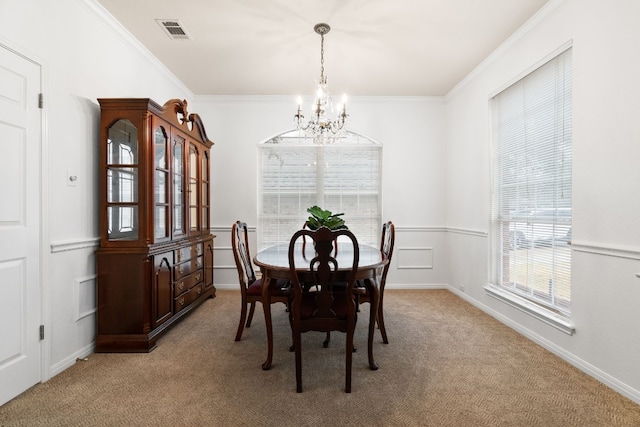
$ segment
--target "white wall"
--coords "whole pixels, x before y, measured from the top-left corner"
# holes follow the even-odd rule
[[[98,162],[99,108],[97,97],[150,97],[161,103],[171,98],[191,98],[192,94],[143,49],[137,48],[110,25],[92,0],[0,0],[0,43],[43,65],[45,132],[43,144],[43,188],[43,213],[45,224],[43,239],[46,255],[43,260],[43,282],[45,338],[45,360],[44,379],[61,371],[75,362],[76,357],[92,352],[95,333],[95,316],[87,305],[95,304],[95,263],[93,254],[96,248],[98,233],[97,207],[98,197]],[[66,186],[67,170],[78,177],[77,186]]]
[[[482,287],[490,281],[488,237],[450,233],[448,238],[450,267],[449,282],[461,295],[619,391],[640,403],[640,314],[640,280],[635,275],[640,272],[640,166],[640,79],[640,3],[636,0],[575,0],[563,2],[554,1],[545,9],[549,16],[531,23],[529,30],[516,35],[447,96],[447,170],[446,195],[447,223],[449,227],[490,232],[489,97],[568,42],[573,41],[573,135],[574,147],[573,190],[573,239],[572,318],[577,332],[570,336],[547,325],[486,295]]]
[[[393,220],[396,227],[396,246],[394,259],[388,277],[388,283],[393,285],[414,286],[429,284],[441,287],[446,281],[444,214],[444,168],[445,106],[442,98],[422,97],[354,97],[349,99],[349,128],[383,144],[383,220]],[[216,286],[237,288],[237,277],[230,248],[230,226],[238,219],[247,222],[250,228],[257,225],[257,145],[275,135],[292,129],[297,97],[275,97],[261,96],[237,97],[196,96],[191,108],[202,116],[209,136],[215,144],[212,150],[212,225],[216,236]]]
[[[350,115],[349,128],[383,144],[383,217],[392,219],[404,226],[429,225],[442,226],[444,222],[443,202],[444,168],[441,160],[444,154],[443,142],[445,127],[445,107],[442,99],[425,97],[407,98],[351,98],[349,103]],[[240,214],[250,224],[255,224],[257,219],[257,154],[256,145],[275,135],[292,129],[296,105],[295,97],[222,97],[196,96],[192,106],[203,117],[209,136],[215,143],[212,154],[212,173],[221,177],[213,183],[213,226],[230,227]],[[230,183],[249,194],[242,197],[229,189]],[[406,197],[407,194],[422,194],[427,197]]]

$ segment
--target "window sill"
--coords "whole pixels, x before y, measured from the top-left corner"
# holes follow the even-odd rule
[[[490,284],[484,287],[488,295],[501,301],[525,313],[530,315],[547,324],[554,327],[567,334],[572,335],[575,331],[575,327],[570,320],[550,310],[548,310],[523,298],[504,290],[498,286]]]

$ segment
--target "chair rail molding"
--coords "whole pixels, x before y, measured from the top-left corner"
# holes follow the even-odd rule
[[[210,229],[211,233],[215,235],[217,234],[224,233],[230,234],[232,229],[232,226],[211,226]],[[256,226],[249,226],[248,224],[248,230],[250,233],[254,233],[258,230]]]
[[[66,251],[70,251],[79,250],[87,248],[97,248],[99,245],[99,237],[85,237],[87,238],[53,241],[50,243],[51,253],[57,253]]]
[[[448,228],[439,226],[399,226],[394,224],[396,232],[446,232]]]
[[[445,229],[448,233],[469,235],[479,237],[488,237],[489,232],[485,231],[475,230],[456,227],[445,227]]]
[[[640,249],[610,246],[606,246],[590,243],[573,241],[571,245],[573,251],[598,255],[629,259],[636,260],[640,260]]]

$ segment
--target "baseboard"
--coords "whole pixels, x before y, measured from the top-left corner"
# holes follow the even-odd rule
[[[450,287],[446,284],[391,284],[387,283],[384,289],[396,289],[400,290],[421,289],[447,289]],[[221,290],[235,290],[239,289],[238,283],[228,284],[219,284],[215,284],[216,289]]]
[[[95,347],[94,342],[75,352],[61,361],[50,367],[50,379],[72,366],[80,359],[87,357],[93,353]]]
[[[427,284],[394,284],[388,283],[385,285],[385,289],[390,290],[396,290],[429,289],[448,289],[448,285],[446,284],[431,283]]]
[[[541,346],[583,372],[604,384],[610,388],[640,405],[640,391],[620,381],[598,368],[560,347],[550,341],[515,322],[511,319],[471,297],[467,294],[451,286],[447,286],[448,290],[492,317],[534,342]]]
[[[238,283],[230,284],[221,284],[215,283],[216,290],[240,290],[239,285]]]

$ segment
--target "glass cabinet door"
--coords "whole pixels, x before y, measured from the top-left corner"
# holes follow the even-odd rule
[[[173,214],[172,218],[173,226],[173,234],[174,238],[185,234],[186,230],[185,217],[184,212],[186,202],[184,188],[184,162],[185,138],[179,135],[172,135],[173,167]]]
[[[193,144],[189,144],[188,175],[188,193],[189,215],[189,228],[190,234],[194,234],[200,231],[199,212],[199,206],[198,202],[199,194],[199,188],[198,171],[199,167],[198,154],[198,150]]]
[[[169,183],[168,145],[168,140],[167,131],[164,126],[154,126],[154,161],[155,169],[154,192],[154,238],[160,240],[165,239],[170,237],[169,218],[169,193],[168,189]]]
[[[138,177],[138,130],[130,120],[122,119],[115,122],[108,130],[106,145],[107,163],[106,167],[107,175],[107,236],[109,240],[137,240],[139,236]]]
[[[204,151],[201,158],[202,159],[201,170],[201,189],[202,193],[201,198],[201,208],[202,210],[201,215],[202,229],[206,232],[208,232],[210,228],[210,180],[209,155],[209,151]]]

